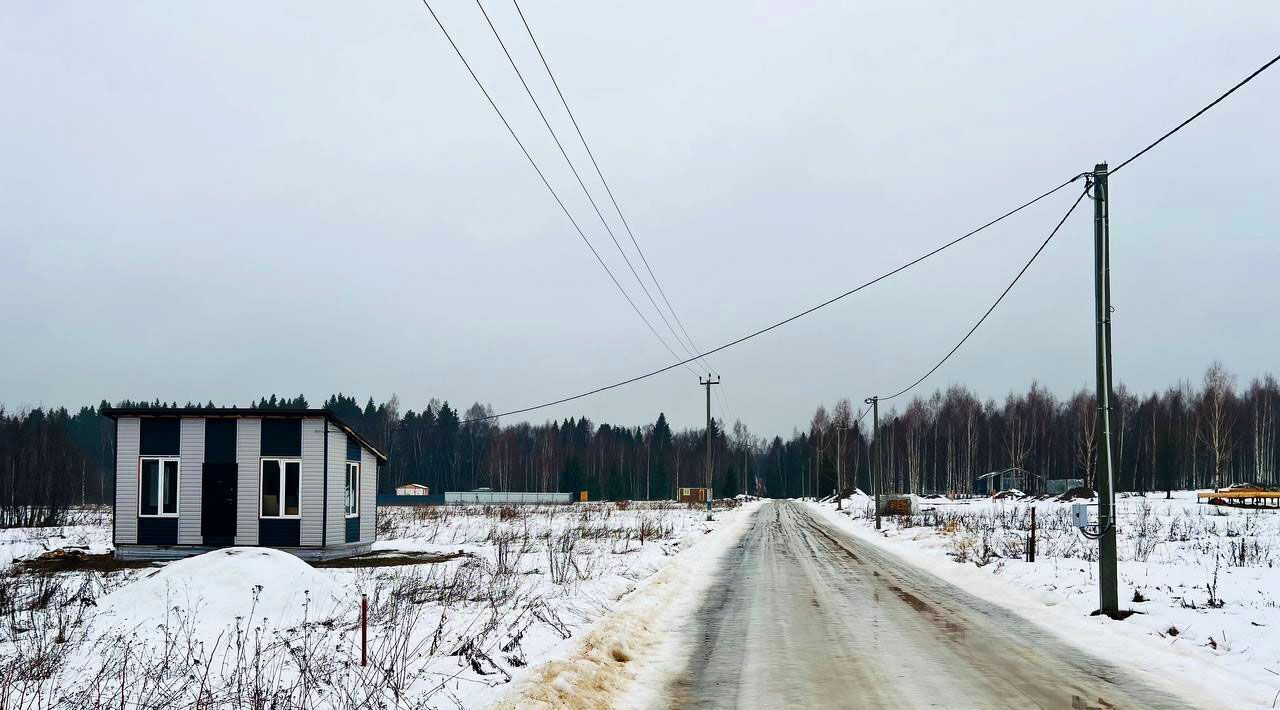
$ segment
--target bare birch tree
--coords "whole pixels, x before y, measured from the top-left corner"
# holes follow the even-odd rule
[[[1205,373],[1202,403],[1204,425],[1199,434],[1211,454],[1213,482],[1215,488],[1223,487],[1235,444],[1234,433],[1235,416],[1233,411],[1234,387],[1235,377],[1225,369],[1221,362],[1215,361]]]

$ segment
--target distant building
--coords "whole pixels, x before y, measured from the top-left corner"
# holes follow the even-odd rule
[[[1067,479],[1050,479],[1046,481],[1045,488],[1045,493],[1055,495],[1063,494],[1070,490],[1083,487],[1084,483],[1083,479],[1077,478],[1071,478]]]
[[[880,497],[881,515],[911,515],[916,511],[915,500],[913,496],[909,494],[894,494],[890,493]]]
[[[191,408],[187,409],[111,408],[102,413],[116,421],[116,476],[113,537],[117,559],[173,559],[227,546],[263,546],[279,548],[307,559],[329,559],[367,552],[375,538],[377,473],[388,457],[326,409]]]
[[[575,501],[575,494],[567,492],[526,492],[494,491],[489,488],[478,488],[472,491],[460,492],[445,492],[443,498],[445,504],[513,505],[532,504],[569,504]]]
[[[1037,481],[1041,479],[1040,475],[1018,467],[1013,467],[998,471],[993,471],[976,477],[980,487],[984,482],[987,494],[994,494],[1002,491],[1014,489],[1024,492],[1028,491],[1031,486],[1035,486]]]
[[[703,487],[683,487],[679,489],[678,502],[687,503],[705,503],[711,495],[711,489]]]
[[[396,487],[395,491],[396,495],[403,496],[425,496],[430,495],[430,491],[427,485],[415,483],[411,483]]]

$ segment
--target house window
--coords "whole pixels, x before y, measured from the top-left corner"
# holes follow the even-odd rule
[[[359,516],[359,488],[360,464],[355,462],[347,462],[346,467],[345,490],[345,513],[346,517],[355,517]]]
[[[263,458],[261,462],[260,481],[260,518],[300,518],[300,477],[301,461],[297,459]]]
[[[178,481],[179,459],[175,457],[144,457],[140,459],[139,476],[139,504],[138,515],[144,517],[176,517],[178,513]]]

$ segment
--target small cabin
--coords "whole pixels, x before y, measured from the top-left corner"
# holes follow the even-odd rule
[[[423,484],[411,483],[395,487],[395,495],[400,496],[426,496],[430,494],[429,486]]]
[[[305,559],[330,559],[368,552],[375,538],[377,475],[388,457],[327,409],[145,408],[110,408],[102,413],[115,420],[116,479],[113,538],[118,559],[172,559],[230,546],[264,546],[282,549]]]
[[[706,503],[710,497],[711,489],[703,487],[681,487],[679,490],[678,502],[685,503]]]

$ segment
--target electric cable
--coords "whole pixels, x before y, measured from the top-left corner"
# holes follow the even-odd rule
[[[548,180],[476,74],[456,43],[432,8],[428,0],[422,0],[424,5],[488,102],[498,116],[560,208],[611,280],[648,328],[677,361],[675,367],[686,363],[680,357],[666,342],[639,308],[614,275],[571,214],[558,194]]]
[[[964,344],[991,314],[1039,256],[1058,232],[1068,218],[1076,209],[1088,191],[1087,187],[1077,198],[1038,248],[996,300],[951,350],[936,364],[918,379],[906,387],[891,395],[879,397],[879,401],[888,401],[904,394],[913,389],[935,372]]]

